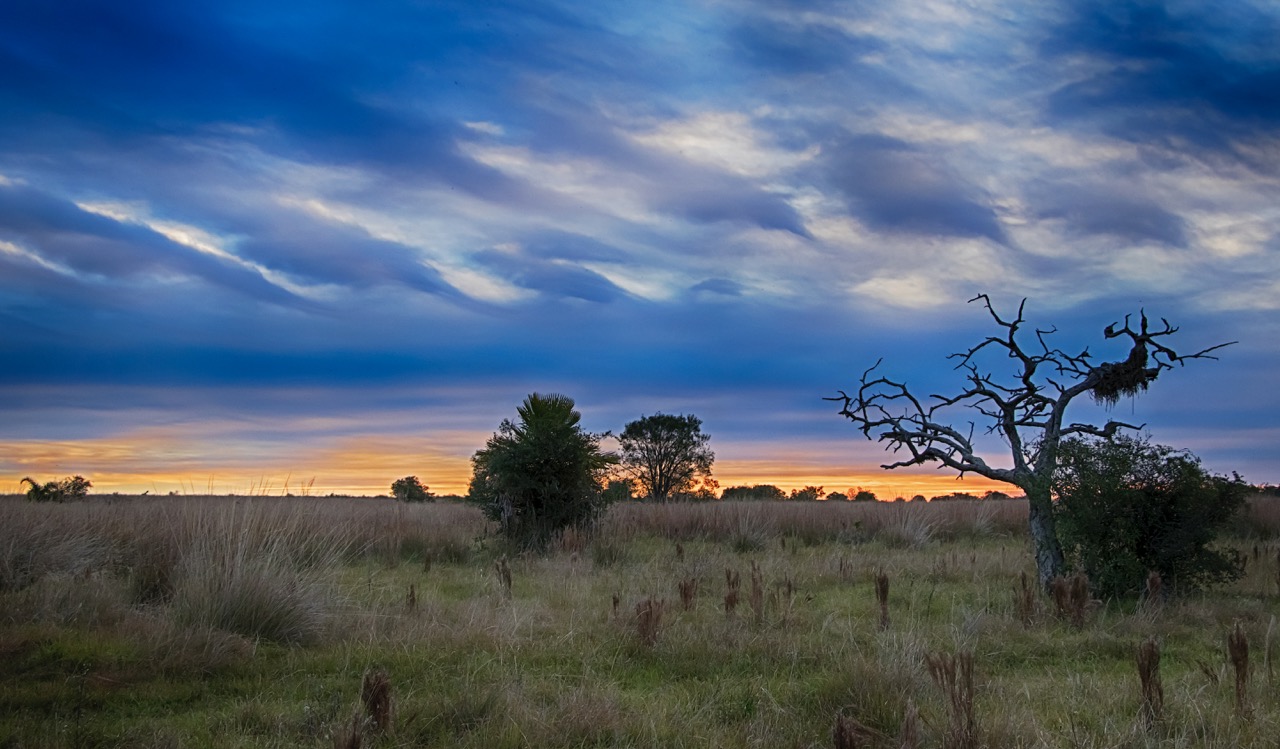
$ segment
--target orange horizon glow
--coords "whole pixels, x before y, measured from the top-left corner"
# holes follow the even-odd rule
[[[100,439],[0,443],[0,493],[22,494],[24,475],[41,482],[79,475],[93,482],[92,494],[155,494],[322,495],[331,494],[376,495],[388,493],[393,480],[415,475],[436,494],[465,494],[471,477],[471,456],[490,434],[471,431],[444,431],[429,438],[374,435],[317,438],[308,442],[248,442],[221,434],[217,425],[200,428],[147,429]],[[712,472],[721,489],[769,483],[785,491],[822,486],[824,494],[862,488],[884,499],[963,492],[980,495],[992,490],[1018,495],[1010,485],[972,475],[959,480],[952,472],[924,469],[886,471],[876,466],[853,466],[832,446],[796,444],[794,440],[774,446],[724,446]]]
[[[173,474],[136,475],[122,472],[38,473],[25,474],[40,482],[61,479],[71,475],[82,475],[92,483],[91,495],[118,494],[126,495],[231,496],[377,496],[389,494],[391,481],[376,483],[373,477],[352,476],[345,480],[322,481],[322,476],[294,471],[278,471],[249,476],[221,476],[213,473],[203,477]],[[965,493],[981,496],[992,489],[1017,497],[1022,491],[1009,485],[983,479],[921,476],[883,477],[873,474],[842,474],[836,475],[794,477],[783,480],[771,480],[756,476],[740,479],[716,476],[720,490],[738,486],[773,485],[787,493],[810,486],[822,487],[824,495],[834,492],[842,494],[849,490],[869,490],[880,500],[909,499],[919,494],[927,498],[954,493]],[[432,479],[417,472],[397,476],[417,475],[435,495],[466,495],[470,474],[461,479]],[[0,494],[24,494],[27,488],[19,474],[0,475]]]

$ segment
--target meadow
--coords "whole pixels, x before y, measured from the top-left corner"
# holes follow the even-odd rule
[[[507,556],[478,511],[467,505],[325,498],[98,498],[60,505],[0,499],[0,747],[1247,747],[1275,747],[1280,725],[1274,659],[1280,609],[1280,499],[1257,498],[1226,540],[1250,559],[1245,577],[1228,587],[1162,601],[1054,600],[1033,590],[1025,504],[1017,500],[929,503],[753,502],[613,506],[592,535],[566,534],[546,556]]]

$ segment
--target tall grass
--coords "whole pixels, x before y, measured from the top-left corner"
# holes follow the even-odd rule
[[[934,540],[951,540],[962,537],[1019,536],[1025,533],[1028,510],[1024,500],[960,500],[935,503],[859,502],[835,501],[803,502],[760,502],[738,501],[657,504],[623,503],[612,506],[597,528],[600,534],[627,541],[645,535],[677,541],[704,541],[727,542],[751,552],[779,538],[789,538],[807,545],[834,542],[857,542],[879,537],[889,543],[916,547]]]
[[[473,749],[572,747],[832,746],[834,723],[847,739],[879,746],[1138,747],[1271,747],[1280,733],[1280,697],[1272,670],[1277,545],[1258,536],[1237,543],[1254,547],[1249,575],[1224,590],[1165,600],[1156,612],[1138,601],[1094,602],[1078,624],[1057,618],[1031,576],[1023,503],[952,502],[929,505],[826,503],[617,504],[591,537],[568,538],[548,555],[500,558],[501,546],[484,541],[487,526],[473,507],[352,500],[165,498],[109,503],[2,506],[20,521],[0,526],[0,539],[89,541],[90,553],[65,548],[26,566],[22,584],[0,591],[0,746],[325,746],[356,737],[366,746],[454,746]],[[1135,647],[1155,637],[1163,660],[1148,659],[1146,688],[1134,674]],[[1238,620],[1253,662],[1231,655],[1228,637]],[[620,551],[607,565],[592,561],[597,544]],[[892,628],[878,626],[883,604],[892,607]],[[902,537],[913,523],[928,526],[928,536]],[[877,573],[893,584],[877,598]],[[1249,709],[1236,710],[1238,683]],[[365,674],[385,674],[366,689]],[[952,667],[936,654],[957,653]]]
[[[205,510],[198,507],[184,518],[188,526],[183,530],[188,539],[173,573],[172,615],[179,623],[220,629],[252,637],[292,644],[316,642],[323,633],[327,611],[332,602],[325,573],[341,558],[345,550],[340,529],[318,529],[299,516],[273,512],[264,505],[254,503]]]

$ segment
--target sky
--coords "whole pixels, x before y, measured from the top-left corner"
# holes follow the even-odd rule
[[[852,387],[871,364],[922,393],[954,393],[964,382],[947,357],[998,331],[974,296],[985,292],[1008,315],[1025,299],[1028,325],[1056,329],[1054,344],[1104,360],[1128,353],[1101,330],[1141,310],[1181,328],[1169,342],[1187,351],[1238,340],[1208,359],[1163,374],[1150,391],[1106,411],[1082,401],[1068,418],[1142,423],[1153,441],[1193,450],[1211,471],[1280,484],[1280,46],[1280,9],[1272,2],[682,0],[639,2],[442,2],[7,0],[0,9],[0,492],[19,490],[19,478],[84,474],[99,492],[379,493],[407,474],[444,493],[466,491],[470,457],[529,392],[559,392],[576,399],[586,428],[602,433],[654,412],[698,415],[711,439],[720,484],[863,486],[885,496],[1001,488],[934,469],[883,472],[888,456],[822,399]],[[984,437],[984,456],[1001,465],[1002,444]],[[977,415],[959,409],[948,416],[963,426]]]

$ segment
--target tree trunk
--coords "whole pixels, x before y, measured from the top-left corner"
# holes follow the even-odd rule
[[[1029,506],[1029,526],[1036,563],[1038,580],[1043,590],[1048,591],[1054,578],[1063,575],[1065,571],[1065,562],[1063,552],[1057,535],[1050,490],[1048,485],[1034,485],[1025,488]]]

